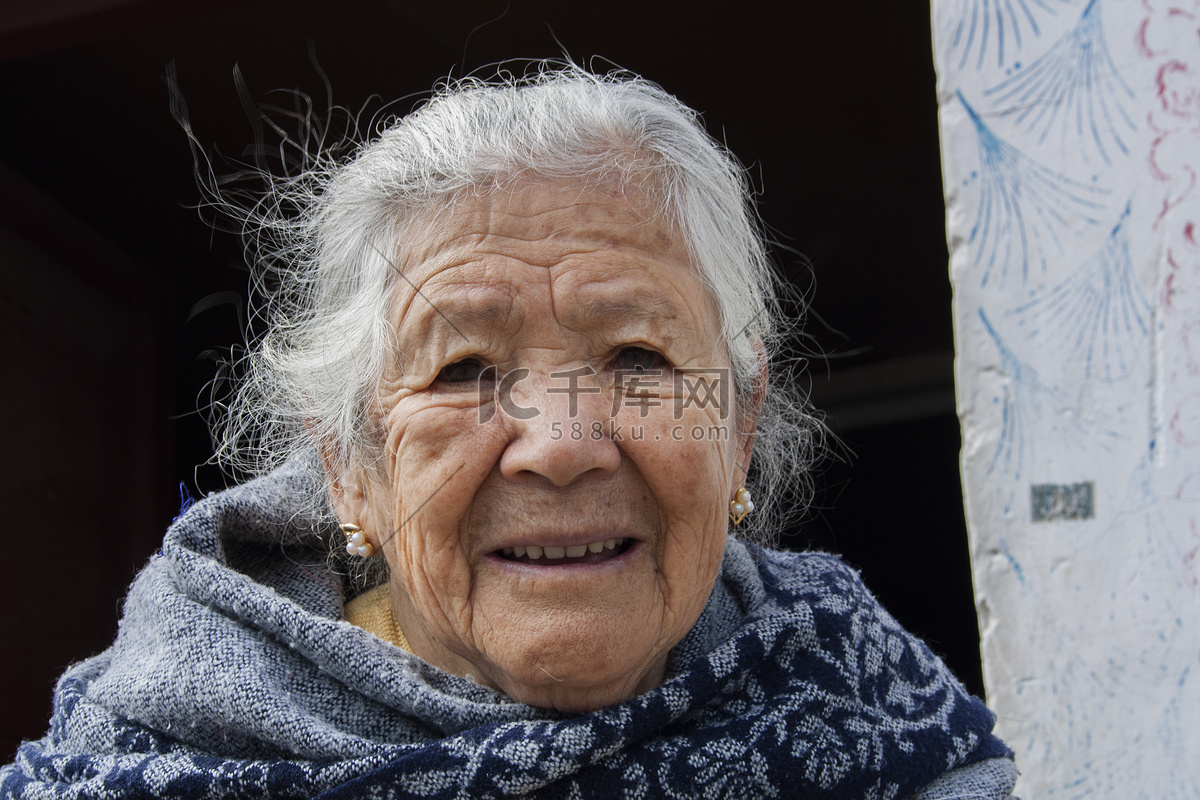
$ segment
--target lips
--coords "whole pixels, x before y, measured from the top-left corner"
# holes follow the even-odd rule
[[[610,538],[585,544],[566,546],[554,546],[524,545],[502,548],[497,554],[509,561],[542,566],[555,566],[573,564],[591,564],[602,563],[618,556],[626,550],[631,540],[624,538]]]

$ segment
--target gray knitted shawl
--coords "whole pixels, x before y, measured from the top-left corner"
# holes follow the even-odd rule
[[[57,686],[50,732],[42,740],[21,745],[15,763],[0,769],[0,797],[145,798],[459,797],[682,798],[1007,798],[1015,776],[1008,750],[990,732],[993,718],[979,701],[969,696],[933,654],[878,606],[853,572],[831,556],[773,552],[731,540],[721,577],[699,622],[670,655],[667,681],[647,694],[590,714],[566,715],[531,707],[438,669],[342,620],[342,580],[325,564],[319,527],[298,510],[315,489],[302,462],[293,462],[269,476],[198,502],[170,528],[162,548],[131,586],[116,641],[109,650],[68,670]]]

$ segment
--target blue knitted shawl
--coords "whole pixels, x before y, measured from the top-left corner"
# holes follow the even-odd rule
[[[42,740],[21,745],[15,763],[0,769],[0,798],[481,798],[515,796],[579,798],[890,798],[953,796],[1007,798],[1014,776],[1008,749],[991,734],[992,714],[954,679],[937,657],[882,610],[853,571],[828,555],[780,553],[731,540],[720,579],[698,623],[670,655],[667,680],[652,692],[590,714],[566,715],[524,705],[463,678],[443,672],[342,620],[342,581],[325,563],[319,527],[298,509],[314,489],[305,465],[295,461],[270,476],[198,502],[169,529],[163,547],[131,586],[116,641],[106,652],[70,668],[57,685],[50,731]]]

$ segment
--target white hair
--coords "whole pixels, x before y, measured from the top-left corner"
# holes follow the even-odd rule
[[[614,180],[645,192],[684,237],[693,264],[719,311],[721,335],[731,361],[737,418],[743,423],[755,397],[763,398],[748,486],[757,498],[750,534],[769,539],[810,494],[809,470],[825,428],[808,409],[787,368],[773,363],[771,386],[760,385],[762,360],[777,357],[786,327],[775,298],[776,277],[769,262],[746,174],[729,152],[705,132],[696,113],[656,85],[622,71],[599,76],[575,64],[540,64],[527,75],[445,81],[418,110],[384,125],[364,142],[323,143],[325,129],[303,113],[300,138],[284,136],[286,176],[256,169],[268,187],[251,202],[211,177],[201,181],[213,206],[239,221],[256,275],[254,316],[266,328],[250,342],[241,364],[241,381],[215,428],[217,461],[239,474],[261,474],[314,445],[345,464],[372,457],[380,445],[380,432],[373,423],[376,387],[395,345],[388,312],[404,283],[393,265],[405,246],[406,224],[466,192],[484,192],[523,178],[576,181],[590,186]],[[183,110],[176,114],[195,144]]]

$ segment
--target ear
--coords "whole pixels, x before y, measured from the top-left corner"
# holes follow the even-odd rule
[[[746,407],[738,409],[738,475],[743,484],[748,473],[757,430],[757,423],[766,395],[769,382],[769,368],[766,350],[762,341],[756,338],[754,348],[757,358],[757,365],[750,400]]]
[[[340,453],[340,449],[326,438],[316,436],[312,426],[306,422],[306,426],[311,434],[321,459],[323,468],[328,481],[331,505],[340,523],[352,523],[363,529],[367,539],[378,553],[380,548],[376,522],[373,518],[370,496],[370,482],[363,469],[350,467]]]

